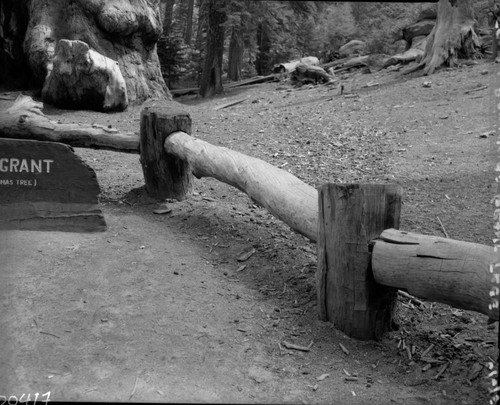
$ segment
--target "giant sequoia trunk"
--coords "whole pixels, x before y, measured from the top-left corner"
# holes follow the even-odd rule
[[[1,0],[2,14],[0,18],[0,37],[5,50],[7,39],[2,32],[9,33],[8,26],[13,22],[1,17],[6,11],[26,8],[29,22],[24,33],[17,35],[18,40],[24,41],[23,46],[28,65],[37,86],[41,88],[52,68],[52,60],[57,43],[60,39],[79,40],[88,44],[91,49],[111,59],[117,61],[126,83],[129,102],[139,101],[152,97],[171,97],[162,78],[156,50],[156,43],[162,31],[159,0],[112,0],[108,1],[94,0]],[[9,63],[14,64],[21,70],[26,63],[19,56],[9,58]]]
[[[443,65],[452,66],[456,64],[458,58],[473,58],[476,49],[479,45],[479,41],[473,27],[475,22],[472,5],[472,0],[439,0],[438,5],[437,19],[434,28],[428,37],[427,44],[424,55],[420,63],[413,68],[407,71],[408,73],[423,67],[425,74],[431,74],[438,68]]]
[[[208,97],[212,95],[221,93],[223,91],[222,80],[222,67],[224,40],[224,36],[225,30],[223,24],[226,19],[226,15],[223,9],[225,5],[225,0],[207,0],[208,18],[208,25],[207,42],[205,59],[200,88],[200,93],[201,97]]]
[[[1,0],[0,6],[0,84],[15,88],[24,88],[32,85],[31,76],[26,61],[22,45],[28,22],[28,11],[26,1],[7,1]]]

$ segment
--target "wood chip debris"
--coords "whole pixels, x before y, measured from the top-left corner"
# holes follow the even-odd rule
[[[398,295],[409,300],[414,304],[415,304],[424,308],[426,308],[425,303],[413,296],[404,291],[400,290],[398,290]]]
[[[440,369],[436,375],[436,376],[433,377],[433,379],[437,380],[444,372],[447,368],[449,364],[449,362],[448,362],[444,364]]]
[[[51,336],[58,338],[59,338],[61,337],[52,333],[43,331],[39,331],[40,334],[43,334]]]
[[[156,214],[160,215],[167,214],[173,211],[172,210],[171,208],[160,208],[158,209],[153,210],[153,213]]]
[[[346,376],[345,378],[344,376],[344,381],[359,381],[359,378],[354,376]]]
[[[137,387],[138,379],[139,378],[137,375],[133,389],[129,397],[129,401],[132,398],[135,392]]]
[[[476,362],[472,367],[470,371],[469,372],[467,380],[472,381],[476,379],[482,371],[483,367],[481,364]]]
[[[313,340],[307,347],[305,346],[295,345],[295,344],[285,341],[282,342],[282,343],[285,348],[286,346],[286,348],[300,351],[309,352],[313,344]]]
[[[239,267],[238,268],[236,271],[236,272],[240,272],[244,270],[246,270],[244,269],[248,266],[246,265],[246,264]]]
[[[329,373],[325,373],[325,374],[320,375],[322,376],[317,377],[317,381],[322,381],[329,377],[330,375]]]
[[[482,86],[469,90],[465,91],[464,94],[468,94],[474,92],[483,90],[488,89],[488,86]]]
[[[479,135],[480,138],[488,138],[490,136],[495,134],[495,130],[489,130],[491,131],[484,132]]]
[[[442,222],[438,216],[437,218],[442,228],[443,232],[447,239],[448,237],[449,239],[449,237],[448,233],[447,233],[445,228]]]
[[[238,261],[242,262],[247,260],[256,252],[255,248],[251,247],[248,248],[244,250],[238,255],[237,260]]]
[[[424,351],[423,353],[422,351],[421,358],[423,358],[434,348],[434,344],[432,342]]]
[[[349,355],[349,350],[341,343],[339,343],[339,346],[343,352],[347,355]]]

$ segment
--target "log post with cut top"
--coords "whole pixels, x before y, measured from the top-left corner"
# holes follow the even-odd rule
[[[171,134],[177,131],[182,131],[186,133],[191,133],[191,119],[189,114],[181,109],[174,103],[145,107],[141,113],[140,136],[140,160],[142,167],[147,191],[149,195],[160,200],[168,198],[181,201],[185,199],[192,189],[192,175],[187,161],[165,151],[164,146],[165,139]]]
[[[318,246],[318,263],[317,278],[318,306],[321,320],[332,322],[336,328],[351,337],[364,340],[372,339],[377,340],[386,332],[391,330],[393,311],[397,289],[377,284],[374,280],[371,267],[370,241],[380,235],[384,229],[399,227],[402,187],[394,185],[364,184],[326,184],[319,189]]]

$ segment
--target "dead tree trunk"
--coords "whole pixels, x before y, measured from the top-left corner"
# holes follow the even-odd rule
[[[438,68],[443,65],[452,66],[456,65],[458,58],[472,58],[476,50],[479,46],[479,41],[474,30],[474,17],[472,5],[472,0],[458,0],[454,1],[446,0],[439,0],[438,5],[437,19],[434,27],[427,40],[427,44],[423,58],[419,64],[405,71],[404,73],[410,73],[423,67],[425,74],[431,74]]]
[[[75,123],[62,123],[52,120],[42,112],[43,104],[27,96],[20,96],[10,108],[0,114],[0,137],[18,139],[58,142],[73,146],[133,153],[139,153],[139,136],[133,133],[121,133],[116,129],[94,124],[89,126]]]

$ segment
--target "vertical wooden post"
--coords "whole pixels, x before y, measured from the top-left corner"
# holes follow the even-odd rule
[[[160,199],[172,198],[183,201],[192,189],[192,178],[188,162],[184,161],[165,151],[164,146],[165,139],[171,134],[179,130],[191,134],[191,119],[189,114],[181,110],[174,104],[168,104],[159,106],[153,106],[144,108],[141,113],[140,138],[140,158],[146,185],[146,189],[150,196]]]
[[[402,187],[395,185],[361,184],[325,184],[319,191],[318,246],[318,268],[317,272],[318,304],[321,320],[333,322],[334,326],[348,335],[355,338],[365,340],[373,339],[377,340],[387,331],[391,330],[392,317],[396,293],[396,289],[376,284],[371,271],[371,254],[370,241],[379,236],[385,228],[399,228]]]

